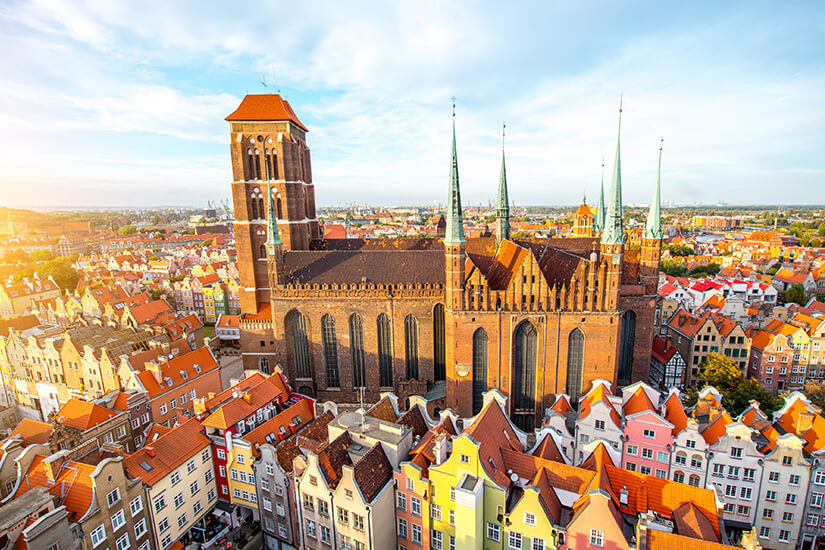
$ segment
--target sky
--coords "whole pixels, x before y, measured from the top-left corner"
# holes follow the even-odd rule
[[[577,205],[585,192],[590,204],[597,202],[603,159],[608,187],[616,148],[618,101],[623,96],[622,143],[623,192],[625,204],[648,204],[655,182],[659,139],[663,136],[662,199],[667,204],[825,204],[825,2],[473,2],[320,2],[120,2],[112,0],[0,0],[0,205],[35,207],[205,206],[208,200],[230,199],[229,128],[224,119],[247,93],[281,91],[307,128],[318,205],[432,205],[446,202],[450,155],[451,97],[455,96],[459,169],[464,206],[495,200],[501,156],[502,124],[506,122],[507,177],[514,205]]]

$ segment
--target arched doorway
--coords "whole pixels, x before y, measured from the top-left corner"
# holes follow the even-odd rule
[[[513,420],[519,428],[525,431],[533,431],[535,415],[535,390],[537,351],[537,331],[531,323],[524,321],[517,327],[514,337],[512,386]]]

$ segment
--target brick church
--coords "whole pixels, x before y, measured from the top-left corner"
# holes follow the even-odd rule
[[[625,246],[622,205],[620,147],[618,139],[609,198],[605,206],[603,185],[592,228],[568,238],[516,238],[510,236],[508,189],[503,151],[499,179],[494,237],[466,238],[463,226],[455,132],[453,128],[446,225],[441,238],[325,239],[316,212],[307,130],[286,100],[275,94],[246,96],[227,120],[230,124],[236,247],[242,288],[240,326],[244,368],[268,370],[279,363],[297,391],[325,400],[357,403],[360,386],[365,388],[367,400],[375,400],[381,391],[393,391],[403,398],[413,394],[444,395],[444,404],[466,417],[480,410],[483,392],[495,387],[509,397],[510,414],[520,427],[531,430],[559,392],[576,401],[597,377],[621,384],[647,379],[652,338],[662,232],[659,213],[659,182],[658,178],[641,246],[634,249]]]

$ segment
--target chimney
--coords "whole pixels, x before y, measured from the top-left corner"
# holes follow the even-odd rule
[[[812,425],[814,415],[806,411],[799,414],[797,421],[796,431],[800,435],[807,431]]]
[[[627,488],[623,486],[621,490],[620,491],[620,504],[624,506],[627,506],[629,501],[629,494]]]
[[[242,398],[249,404],[253,403],[252,402],[252,398],[250,393],[248,392],[246,392],[242,394]]]
[[[434,463],[436,466],[442,464],[446,460],[447,456],[447,438],[445,432],[439,431],[435,437],[435,442],[433,451],[434,459]]]
[[[66,459],[66,452],[59,452],[54,454],[43,460],[44,468],[47,480],[52,483],[54,483],[59,474],[62,467]]]
[[[207,398],[208,400],[212,400],[215,396],[215,393],[213,392],[208,392],[207,394]]]
[[[646,513],[648,510],[648,492],[644,480],[642,480],[637,495],[637,501],[636,506],[637,510],[641,513]]]
[[[144,448],[146,452],[149,456],[154,458],[155,456],[155,451],[152,445],[146,445]]]
[[[158,384],[162,384],[163,380],[163,376],[161,371],[160,364],[153,361],[145,362],[145,369],[150,372],[151,372]],[[159,357],[159,362],[161,359]]]

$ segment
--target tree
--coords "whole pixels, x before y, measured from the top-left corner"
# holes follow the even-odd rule
[[[806,384],[804,388],[804,392],[812,404],[813,404],[821,408],[825,408],[825,382],[815,382],[811,381]]]
[[[30,255],[23,250],[18,248],[7,252],[4,256],[4,261],[11,264],[20,262],[25,263],[30,261]]]
[[[64,263],[52,260],[48,262],[41,264],[34,270],[42,280],[51,277],[60,288],[65,291],[74,291],[80,278],[80,274],[68,265]]]
[[[688,273],[688,276],[696,278],[700,277],[713,276],[717,275],[721,269],[721,267],[718,263],[712,262],[711,263],[704,265],[699,266],[695,268]]]
[[[118,234],[121,236],[126,236],[131,235],[136,233],[137,231],[136,227],[133,225],[127,225],[122,227],[118,230]]]
[[[702,382],[700,389],[708,385],[715,387],[723,395],[722,404],[733,417],[738,416],[749,404],[753,400],[759,402],[761,410],[768,415],[782,406],[782,399],[772,392],[760,387],[754,379],[745,379],[739,367],[730,358],[712,351],[699,366],[701,370],[699,378]],[[697,393],[689,392],[689,398],[695,403]]]
[[[666,250],[669,252],[671,256],[677,256],[682,257],[695,255],[694,249],[687,245],[671,244],[666,247]]]
[[[825,237],[825,221],[823,221],[823,222],[819,224],[817,231],[817,236],[821,237]]]
[[[782,267],[781,263],[778,262],[774,264],[766,271],[766,274],[772,276],[776,274],[781,268]]]
[[[38,262],[50,261],[54,259],[54,255],[51,251],[47,250],[36,250],[31,253],[31,261]]]
[[[660,271],[668,275],[676,277],[680,277],[686,275],[686,268],[683,264],[675,262],[674,260],[662,259],[660,263]]]
[[[787,290],[782,294],[785,303],[796,303],[800,305],[804,305],[807,301],[805,295],[804,287],[800,284],[794,284]]]

